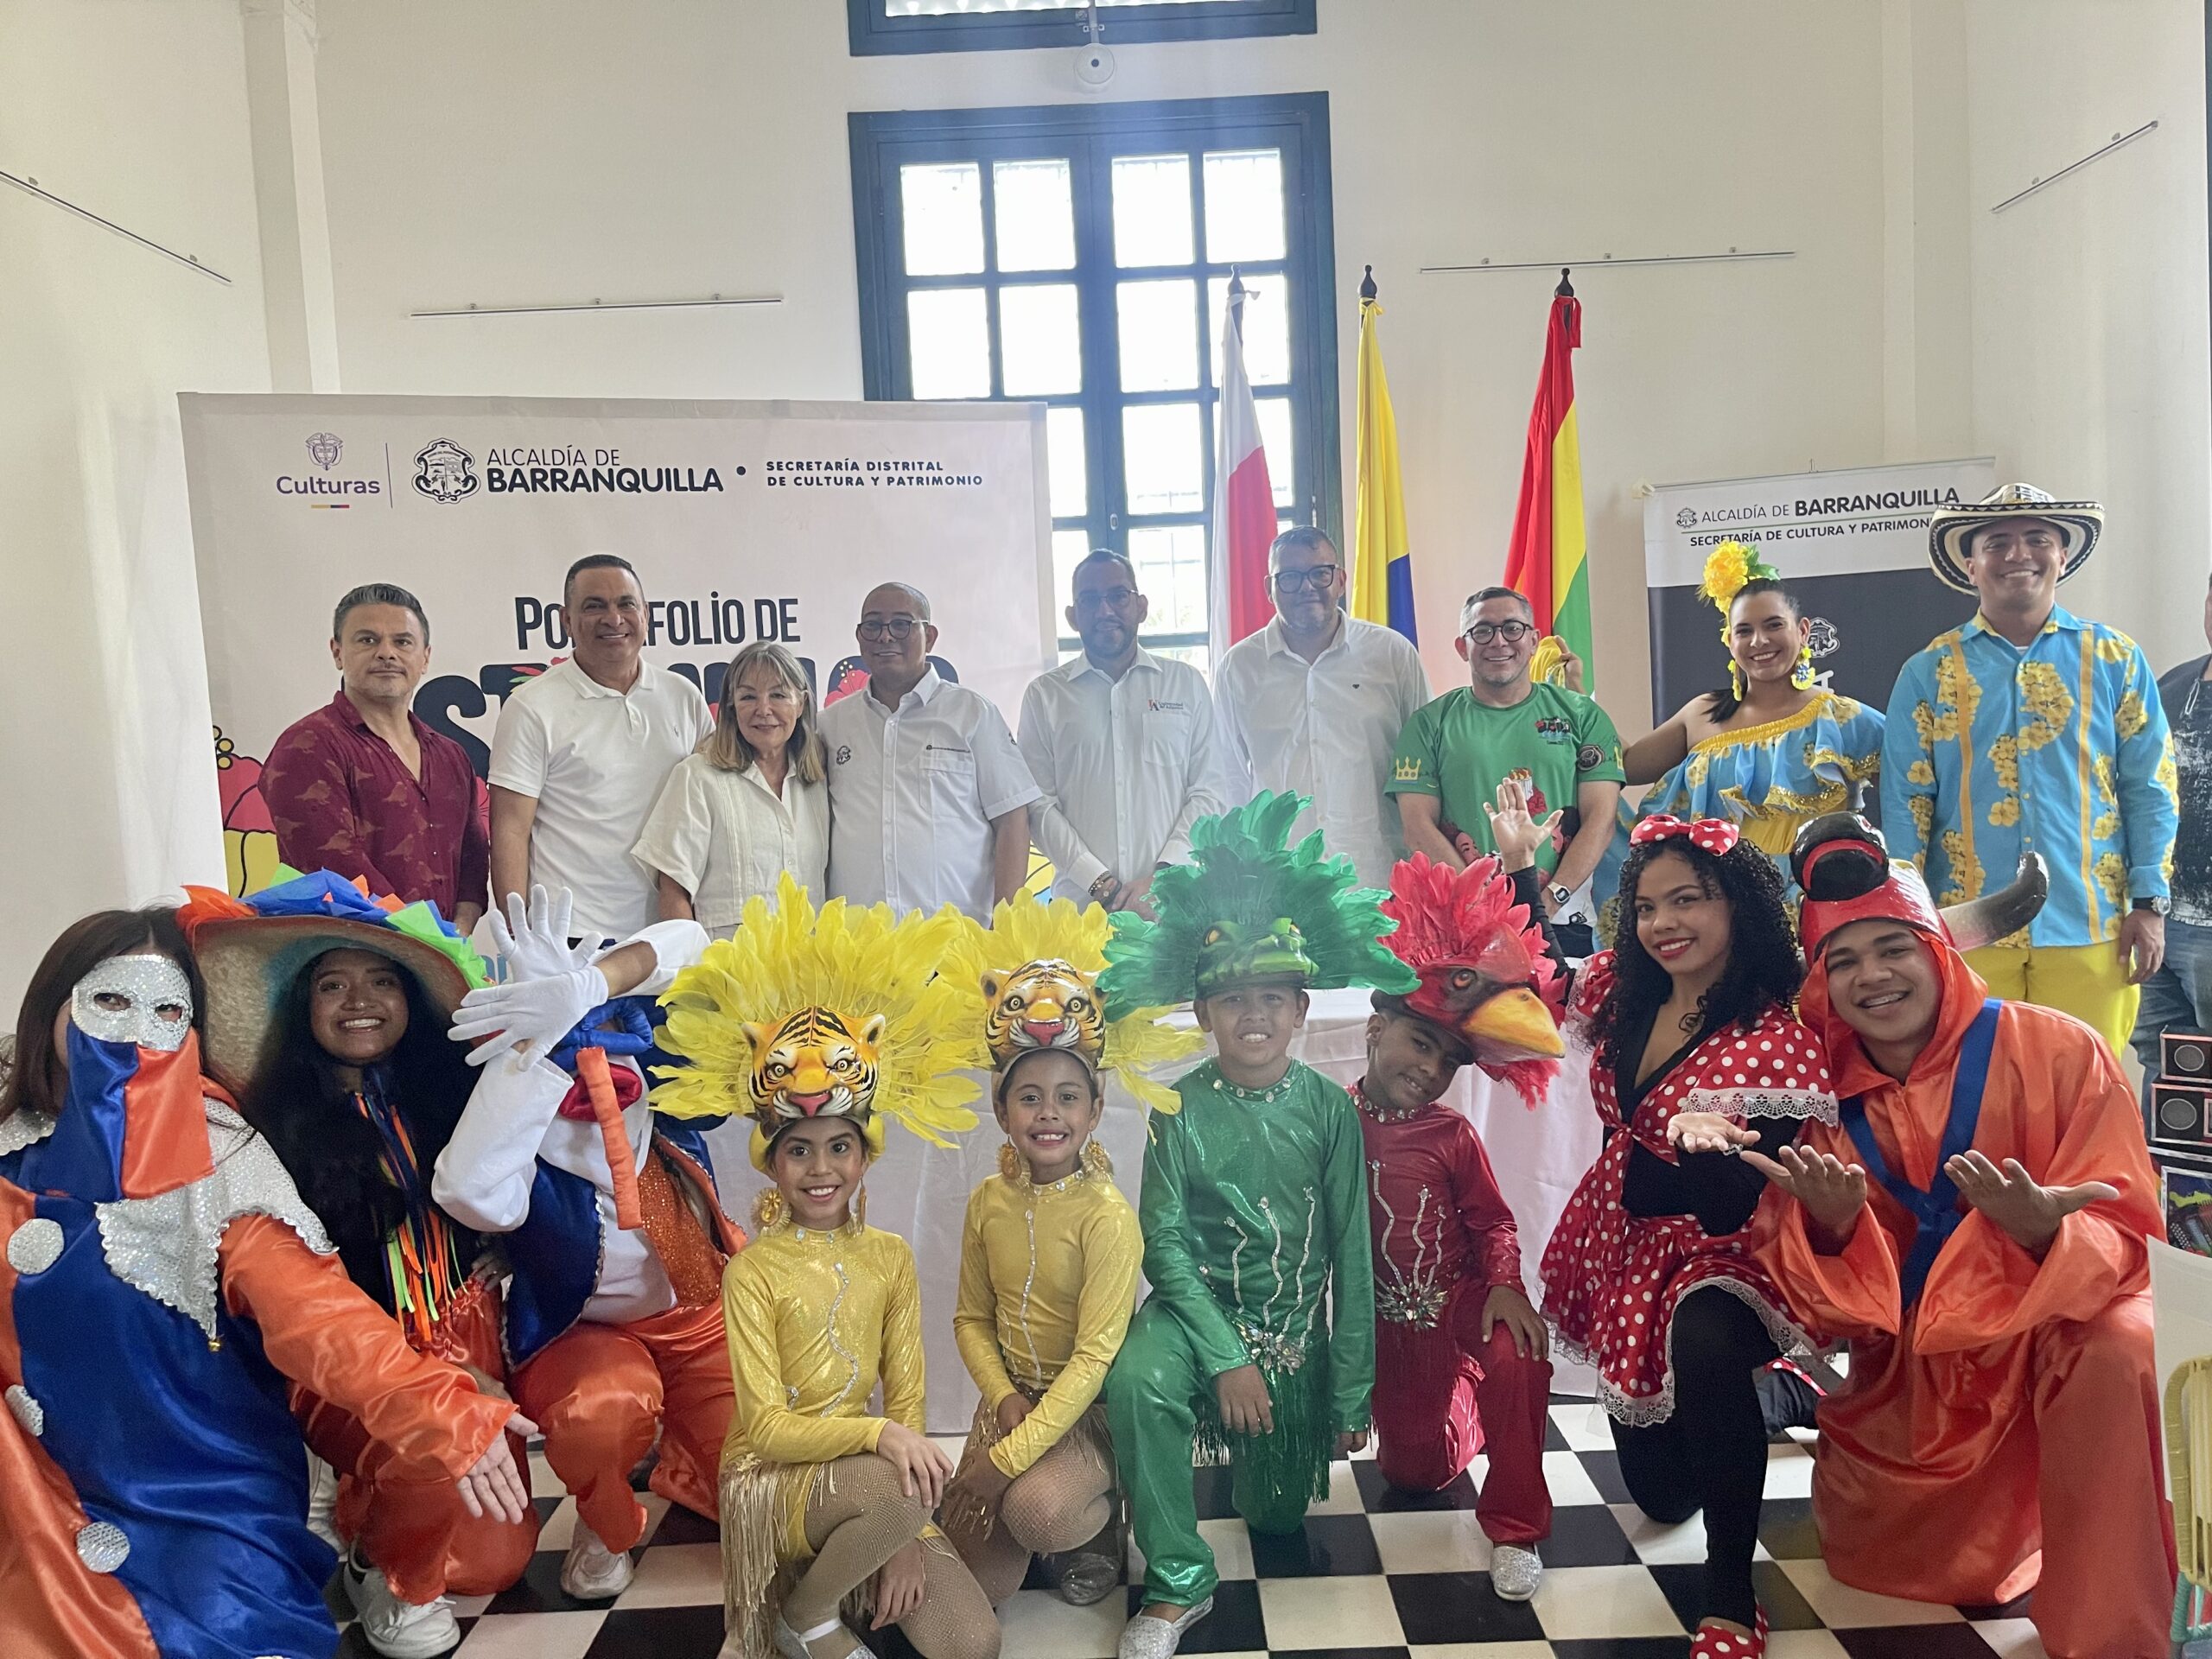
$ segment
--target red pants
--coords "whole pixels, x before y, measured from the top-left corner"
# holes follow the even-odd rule
[[[1478,1522],[1492,1542],[1529,1545],[1549,1535],[1552,1507],[1542,1469],[1551,1365],[1516,1353],[1510,1331],[1498,1324],[1486,1343],[1480,1335],[1481,1311],[1489,1287],[1469,1279],[1455,1290],[1441,1327],[1431,1331],[1378,1320],[1376,1384],[1373,1398],[1379,1469],[1389,1484],[1411,1492],[1440,1491],[1465,1470],[1477,1450],[1487,1450],[1490,1465],[1476,1506]]]
[[[579,1516],[610,1551],[631,1548],[642,1535],[646,1516],[629,1488],[630,1472],[652,1446],[658,1426],[661,1446],[652,1489],[709,1519],[717,1516],[716,1472],[733,1408],[733,1388],[721,1306],[719,1300],[620,1325],[580,1323],[552,1342],[515,1373],[511,1388],[517,1404],[542,1429],[548,1462],[576,1500]]]
[[[395,1594],[407,1603],[427,1603],[444,1594],[490,1595],[504,1591],[520,1579],[536,1548],[539,1524],[534,1512],[515,1524],[468,1515],[451,1479],[405,1479],[391,1475],[391,1449],[372,1440],[356,1417],[303,1390],[293,1391],[293,1409],[310,1447],[339,1471],[341,1482],[334,1521],[338,1534],[385,1573]],[[464,1292],[442,1325],[435,1357],[474,1367],[495,1380],[504,1373],[499,1338],[499,1300],[479,1284]],[[509,1434],[508,1445],[518,1467],[528,1468],[525,1444],[518,1436]]]

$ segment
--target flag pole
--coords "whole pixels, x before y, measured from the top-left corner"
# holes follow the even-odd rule
[[[1378,289],[1373,276],[1373,269],[1371,264],[1364,266],[1364,276],[1359,288],[1359,297],[1363,302],[1374,302],[1378,296]]]
[[[1575,292],[1571,283],[1571,267],[1562,267],[1560,280],[1554,290],[1556,297],[1575,298]]]

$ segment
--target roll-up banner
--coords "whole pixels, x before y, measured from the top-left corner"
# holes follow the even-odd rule
[[[867,591],[887,579],[915,584],[931,599],[941,671],[990,695],[1012,721],[1028,680],[1055,661],[1042,406],[184,394],[181,406],[232,890],[261,886],[276,861],[275,838],[257,786],[262,756],[285,726],[330,699],[337,683],[328,649],[334,601],[360,582],[391,582],[414,592],[428,609],[434,659],[414,703],[425,722],[460,741],[482,772],[502,699],[568,652],[558,602],[563,572],[585,553],[617,552],[639,569],[650,605],[649,660],[691,678],[713,702],[734,651],[756,639],[782,641],[802,660],[825,703],[864,684],[853,632]]]
[[[1728,683],[1728,661],[1717,612],[1697,594],[1704,564],[1714,545],[1732,539],[1756,545],[1812,617],[1815,671],[1834,690],[1878,708],[1886,706],[1900,666],[1938,633],[1971,617],[1975,601],[1942,584],[1931,572],[1927,557],[1929,518],[1944,506],[1980,500],[1995,487],[1995,462],[1985,457],[1661,486],[1646,497],[1644,514],[1654,725],[1667,719],[1694,696]]]

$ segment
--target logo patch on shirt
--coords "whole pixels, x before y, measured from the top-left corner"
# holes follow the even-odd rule
[[[1535,731],[1546,742],[1562,746],[1573,741],[1574,734],[1571,722],[1566,717],[1553,715],[1539,717],[1535,722]]]
[[[1395,761],[1394,771],[1394,780],[1404,782],[1420,781],[1423,772],[1423,764],[1418,758],[1408,757]]]
[[[1604,760],[1604,752],[1599,745],[1586,743],[1578,747],[1576,766],[1578,772],[1587,772],[1597,768]]]
[[[1186,713],[1188,706],[1185,702],[1154,698],[1147,700],[1147,711],[1154,713]]]
[[[836,750],[834,756],[834,763],[841,766],[850,762],[853,752],[850,746],[840,746]]]

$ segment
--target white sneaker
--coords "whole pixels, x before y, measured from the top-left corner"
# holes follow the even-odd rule
[[[1211,1595],[1197,1605],[1185,1610],[1172,1622],[1146,1616],[1141,1611],[1128,1621],[1119,1642],[1117,1659],[1172,1659],[1178,1650],[1181,1634],[1211,1612],[1215,1601]]]
[[[308,1500],[306,1518],[307,1528],[343,1557],[347,1554],[346,1547],[334,1530],[334,1510],[338,1495],[339,1476],[333,1466],[311,1452],[308,1453]]]
[[[1523,1603],[1532,1599],[1542,1579],[1545,1567],[1535,1550],[1522,1546],[1500,1543],[1492,1546],[1491,1572],[1494,1593],[1502,1600]]]
[[[387,1659],[429,1659],[458,1646],[461,1637],[449,1598],[441,1597],[423,1605],[403,1601],[394,1594],[384,1573],[349,1552],[345,1560],[343,1576],[347,1592],[358,1613],[360,1629],[370,1647]]]
[[[610,1551],[580,1517],[574,1523],[572,1541],[565,1556],[560,1577],[561,1588],[568,1596],[579,1600],[606,1600],[614,1599],[628,1588],[634,1576],[634,1564],[627,1552]]]

